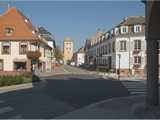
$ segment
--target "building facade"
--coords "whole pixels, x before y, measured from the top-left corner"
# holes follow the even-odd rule
[[[37,68],[41,71],[46,71],[46,70],[49,65],[46,61],[48,60],[47,56],[49,55],[47,54],[51,54],[52,49],[48,44],[46,40],[40,36],[40,35],[27,17],[22,14],[22,12],[15,8],[9,8],[5,13],[0,16],[0,66],[0,73],[7,73],[30,71],[36,68]],[[36,59],[32,59],[29,57],[38,58]]]
[[[93,45],[93,42],[91,38],[86,45],[86,47],[88,54],[89,55],[85,57],[92,57],[95,64],[94,64],[97,68],[99,67],[104,68],[108,70],[117,73],[121,72],[119,73],[124,76],[129,75],[144,75],[146,66],[146,51],[145,30],[145,18],[142,16],[128,16],[130,17],[125,17],[120,24],[119,24],[110,30],[106,32],[102,33],[103,34],[96,39],[98,39]]]
[[[72,62],[74,62],[76,66],[79,66],[84,64],[85,62],[85,56],[84,47],[81,47],[78,51],[74,53],[72,58]]]
[[[64,58],[64,64],[66,64],[70,61],[72,60],[73,52],[73,40],[72,42],[71,38],[65,38],[64,41],[64,46],[63,51],[64,55],[63,60]]]

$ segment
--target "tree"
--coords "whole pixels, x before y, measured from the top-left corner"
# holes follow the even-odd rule
[[[56,60],[59,62],[61,60],[63,60],[63,53],[58,45],[55,49],[55,54],[54,52]]]

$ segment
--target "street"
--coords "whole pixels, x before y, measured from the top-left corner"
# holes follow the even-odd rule
[[[104,79],[99,76],[95,74],[92,74],[88,71],[68,66],[63,66],[59,68],[56,69],[60,69],[56,71],[60,74],[52,73],[53,75],[49,74],[49,76],[42,77],[42,82],[37,83],[33,83],[33,88],[32,88],[10,92],[0,94],[0,118],[12,119],[13,118],[19,118],[23,119],[24,118],[28,118],[32,119],[39,118],[43,119],[50,118],[54,118],[70,112],[81,108],[88,105],[101,101],[112,98],[116,98],[131,95],[127,88],[123,85],[121,81],[109,79]]]

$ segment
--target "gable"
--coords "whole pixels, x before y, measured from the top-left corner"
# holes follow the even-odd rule
[[[0,16],[0,40],[38,40],[38,36],[35,32],[35,29],[29,20],[29,19],[26,18],[20,11],[15,8],[10,8],[7,12]],[[9,30],[7,29],[12,29],[12,30],[11,34],[7,34]]]

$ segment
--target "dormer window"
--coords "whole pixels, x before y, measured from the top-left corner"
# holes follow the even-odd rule
[[[115,28],[114,30],[114,34],[117,35],[119,31],[118,28]]]
[[[25,19],[25,22],[28,23],[28,19]]]
[[[109,39],[108,38],[109,33],[106,33],[105,35],[105,39]]]
[[[123,34],[128,33],[128,26],[121,26],[121,33]]]
[[[10,27],[6,27],[5,30],[5,35],[10,36],[12,35],[14,30],[12,30],[14,29]]]
[[[32,31],[32,34],[35,34],[35,31]]]
[[[141,25],[134,25],[134,32],[136,33],[137,32],[141,32]]]

